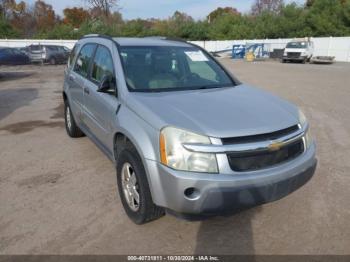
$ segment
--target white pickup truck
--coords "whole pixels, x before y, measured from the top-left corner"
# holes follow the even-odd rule
[[[314,46],[313,42],[309,41],[292,41],[287,44],[284,50],[284,53],[282,58],[282,62],[284,63],[290,61],[301,61],[299,62],[305,63],[310,60],[313,55],[314,47]]]

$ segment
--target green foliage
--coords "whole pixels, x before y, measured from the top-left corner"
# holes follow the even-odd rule
[[[20,35],[19,34],[6,20],[1,17],[0,18],[0,38],[16,38]]]
[[[135,19],[137,20],[132,20],[124,24],[122,28],[122,32],[121,35],[123,36],[130,37],[134,36],[135,37],[139,37],[146,36],[148,31],[148,29],[146,23],[144,23],[144,21],[140,19]]]
[[[227,14],[230,15],[237,15],[241,14],[237,11],[237,9],[231,7],[227,7],[223,8],[220,7],[210,13],[207,17],[207,19],[211,22],[216,20],[217,18]]]
[[[349,25],[346,24],[347,17],[349,17],[349,0],[316,0],[312,5],[307,15],[307,22],[310,26],[311,29],[314,36],[341,36],[350,34],[350,30]]]

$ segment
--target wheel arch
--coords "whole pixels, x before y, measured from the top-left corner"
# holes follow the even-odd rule
[[[146,176],[150,190],[152,198],[155,203],[157,202],[157,196],[155,192],[157,191],[157,183],[158,185],[157,179],[148,169],[147,161],[149,156],[146,152],[150,153],[147,149],[152,146],[151,139],[147,142],[143,141],[142,146],[137,141],[142,140],[143,135],[137,136],[139,138],[136,140],[130,133],[125,130],[119,131],[115,133],[113,138],[114,146],[113,150],[114,158],[115,163],[117,164],[119,155],[125,147],[126,148],[131,147],[135,149],[140,158],[142,163],[145,170]]]
[[[114,134],[113,142],[114,148],[113,147],[114,158],[116,162],[120,153],[123,149],[131,148],[135,149],[138,154],[144,163],[144,159],[147,158],[144,151],[137,141],[133,137],[132,135],[125,131],[119,131]]]
[[[62,92],[63,101],[66,103],[68,99],[67,95],[65,91]]]

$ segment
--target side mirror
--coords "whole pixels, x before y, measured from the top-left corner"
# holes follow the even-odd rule
[[[98,87],[97,91],[99,92],[106,93],[116,93],[115,86],[116,88],[116,81],[114,77],[110,76],[104,76],[101,81],[99,86]]]

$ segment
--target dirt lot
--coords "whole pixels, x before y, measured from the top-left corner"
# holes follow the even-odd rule
[[[310,120],[313,133],[318,143],[319,166],[313,179],[304,187],[282,200],[249,210],[231,217],[220,217],[198,222],[189,222],[166,216],[154,222],[141,226],[134,225],[125,215],[117,192],[114,166],[88,138],[72,139],[67,136],[64,129],[61,93],[64,66],[31,66],[15,68],[0,68],[0,138],[0,254],[189,254],[193,253],[230,254],[350,254],[350,136],[350,64],[336,64],[328,66],[293,64],[282,64],[275,62],[246,63],[224,60],[225,64],[244,82],[266,89],[299,105]]]

